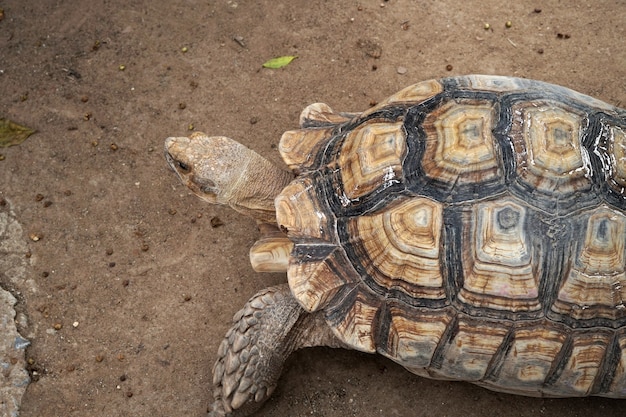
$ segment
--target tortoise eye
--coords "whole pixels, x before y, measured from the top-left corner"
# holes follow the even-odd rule
[[[180,169],[185,172],[189,172],[190,170],[189,166],[186,164],[182,162],[178,161],[177,163]]]

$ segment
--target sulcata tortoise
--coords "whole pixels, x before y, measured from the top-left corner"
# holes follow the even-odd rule
[[[568,397],[595,395],[626,399],[626,111],[566,88],[532,80],[494,76],[472,75],[425,81],[404,89],[363,113],[336,113],[326,104],[311,104],[300,115],[300,129],[283,133],[278,149],[291,172],[282,170],[234,140],[195,133],[188,138],[167,138],[165,156],[185,184],[196,194],[210,203],[225,204],[257,220],[263,235],[250,251],[251,263],[256,271],[287,271],[288,284],[260,291],[234,317],[234,324],[220,345],[213,375],[215,399],[209,416],[248,415],[274,391],[285,358],[296,349],[312,346],[341,347],[382,354],[419,376],[472,382],[492,390],[529,396]]]

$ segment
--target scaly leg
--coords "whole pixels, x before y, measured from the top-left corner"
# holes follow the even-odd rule
[[[321,312],[310,314],[305,312],[293,297],[287,285],[281,285],[263,290],[250,299],[243,308],[233,317],[234,325],[227,333],[218,350],[218,359],[213,368],[214,398],[209,417],[246,416],[255,411],[272,393],[276,386],[286,358],[294,351],[300,348],[314,346],[345,347],[334,335],[325,321]]]

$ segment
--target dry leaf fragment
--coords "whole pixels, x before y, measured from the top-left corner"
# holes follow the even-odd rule
[[[15,123],[7,119],[0,118],[0,147],[7,147],[20,144],[21,143],[28,138],[32,134],[36,131],[29,128]]]
[[[287,65],[297,58],[297,56],[280,56],[282,57],[277,57],[269,60],[264,63],[262,67],[276,69],[281,68]]]

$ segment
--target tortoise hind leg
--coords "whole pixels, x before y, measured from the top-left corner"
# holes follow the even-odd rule
[[[233,317],[234,325],[227,333],[218,350],[218,358],[213,369],[214,398],[209,417],[242,417],[252,414],[271,395],[276,386],[284,363],[289,354],[300,348],[314,346],[344,347],[335,337],[325,321],[321,312],[310,314],[304,311],[293,297],[287,285],[281,285],[263,290],[250,299],[242,309]]]

